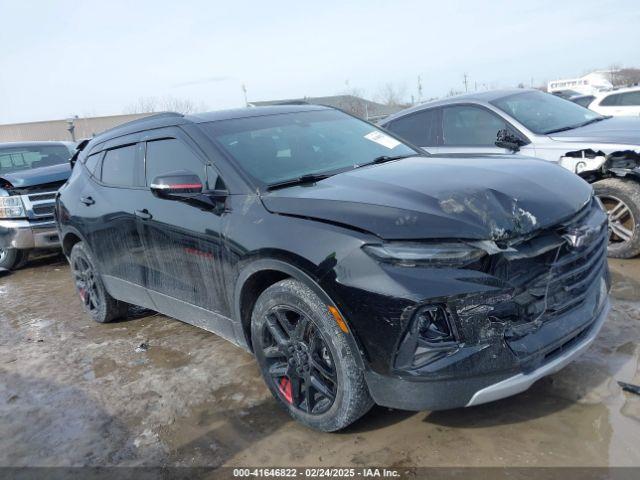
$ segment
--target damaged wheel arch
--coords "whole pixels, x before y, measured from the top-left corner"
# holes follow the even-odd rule
[[[242,331],[242,337],[245,341],[244,347],[253,354],[253,348],[251,340],[251,316],[255,303],[262,292],[274,284],[287,278],[298,280],[308,287],[324,302],[326,306],[335,308],[339,315],[347,326],[348,331],[345,335],[352,350],[358,353],[354,355],[360,367],[364,368],[363,354],[354,335],[353,329],[349,328],[349,320],[342,315],[339,307],[318,283],[307,273],[300,268],[282,260],[271,258],[262,258],[252,262],[243,269],[238,277],[234,291],[234,316]]]

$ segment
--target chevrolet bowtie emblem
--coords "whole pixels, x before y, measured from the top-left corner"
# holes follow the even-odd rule
[[[590,244],[597,236],[600,231],[600,227],[596,227],[582,226],[584,227],[571,228],[564,234],[562,236],[567,242],[571,248],[580,249]]]

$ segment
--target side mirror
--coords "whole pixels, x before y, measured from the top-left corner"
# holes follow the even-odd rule
[[[498,131],[497,136],[495,143],[496,146],[502,148],[516,152],[520,150],[520,147],[526,144],[522,139],[507,129],[502,129]]]
[[[151,192],[159,198],[174,200],[179,200],[192,198],[202,193],[203,189],[202,181],[198,176],[191,172],[185,171],[180,171],[157,176],[150,185]]]

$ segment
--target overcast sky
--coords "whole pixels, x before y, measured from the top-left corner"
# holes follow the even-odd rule
[[[372,99],[387,81],[404,88],[408,97],[417,95],[417,76],[421,75],[424,99],[444,95],[451,89],[463,89],[463,74],[468,73],[470,88],[514,86],[521,82],[539,84],[554,78],[571,77],[611,65],[640,66],[640,0],[526,1],[384,1],[380,0],[262,1],[154,0],[64,1],[0,0],[0,123],[55,119],[73,116],[120,114],[142,97],[169,97],[188,99],[211,110],[240,106],[244,103],[241,85],[246,84],[249,101],[338,94],[355,87]]]

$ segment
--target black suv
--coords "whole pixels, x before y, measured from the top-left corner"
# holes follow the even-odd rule
[[[594,340],[608,312],[607,217],[586,182],[565,169],[539,160],[470,156],[459,158],[430,157],[370,124],[331,108],[306,105],[252,108],[188,116],[163,114],[133,122],[95,137],[75,155],[72,176],[59,193],[56,210],[64,251],[69,259],[80,298],[95,321],[106,322],[125,316],[129,304],[144,306],[215,333],[254,353],[270,391],[295,419],[319,430],[334,431],[352,423],[375,403],[402,409],[441,409],[480,404],[526,390],[536,379],[562,368]]]

